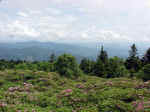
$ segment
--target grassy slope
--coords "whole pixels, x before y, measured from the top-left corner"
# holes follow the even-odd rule
[[[139,80],[133,79],[122,78],[110,79],[105,79],[92,76],[82,76],[78,78],[72,79],[61,77],[55,73],[38,72],[28,71],[15,71],[7,70],[9,71],[0,72],[0,112],[20,112],[19,109],[22,112],[136,112],[140,112],[144,108],[145,112],[149,112],[148,108],[150,99],[150,83],[148,82],[145,83]]]

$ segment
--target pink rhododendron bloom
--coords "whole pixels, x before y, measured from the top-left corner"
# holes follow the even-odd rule
[[[4,107],[8,105],[4,103],[0,103],[0,107]]]
[[[64,91],[67,93],[71,93],[72,91],[72,89],[68,89]]]
[[[143,102],[140,102],[137,107],[136,110],[136,112],[139,112],[144,111],[144,106]]]
[[[79,84],[77,84],[76,87],[80,89],[83,89],[85,87],[83,85]]]
[[[131,104],[135,107],[137,106],[137,102],[135,101]]]
[[[65,91],[64,89],[61,93],[63,94],[70,93],[72,92],[72,89],[67,89]]]

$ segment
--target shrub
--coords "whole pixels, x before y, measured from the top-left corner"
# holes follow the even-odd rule
[[[25,63],[21,64],[19,64],[15,66],[15,69],[22,69],[27,70],[28,68],[27,64]]]
[[[71,56],[73,55],[68,54],[64,54],[64,55],[59,56],[55,64],[56,70],[62,75],[70,77],[74,76],[78,76],[82,73],[81,72],[77,63],[75,57]]]
[[[0,79],[0,86],[2,86],[5,82],[5,80],[4,79]]]
[[[116,57],[112,58],[110,58],[109,61],[109,65],[107,71],[107,78],[111,78],[120,77],[127,76],[129,74],[128,71],[122,63],[122,60],[120,58]]]
[[[150,80],[150,64],[148,64],[144,66],[141,71],[138,72],[138,77],[143,79],[145,81]]]
[[[95,65],[95,62],[90,60],[86,58],[83,58],[81,61],[80,65],[80,69],[85,73],[87,74],[92,73],[93,70]]]

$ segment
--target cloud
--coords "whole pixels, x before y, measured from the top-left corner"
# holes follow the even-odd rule
[[[65,4],[77,7],[90,8],[91,10],[95,8],[100,8],[104,2],[104,0],[92,0],[94,1],[88,0],[81,0],[83,1],[79,0],[68,0],[70,1],[66,0],[51,0],[57,4],[59,4],[63,5],[61,4],[65,5]]]
[[[87,16],[83,17],[78,17],[74,15],[67,14],[63,14],[60,10],[53,8],[49,9],[47,9],[40,11],[39,10],[33,11],[25,11],[17,12],[15,19],[0,24],[0,35],[6,38],[5,40],[22,41],[30,40],[47,41],[53,41],[76,42],[80,41],[81,42],[125,42],[131,42],[135,41],[135,38],[131,37],[131,35],[123,33],[120,31],[116,30],[112,27],[108,28],[105,28],[97,26],[97,22],[91,25],[92,24],[87,24],[88,21],[84,23],[85,19],[88,19]],[[146,36],[142,39],[145,41],[149,41],[149,40]],[[141,41],[141,38],[136,40]],[[0,40],[4,40],[4,38],[1,38]]]
[[[4,40],[2,37],[3,37],[7,38],[5,40],[9,40],[7,39],[16,40],[22,40],[20,41],[26,40],[30,40],[49,41],[54,41],[62,39],[66,39],[67,35],[69,31],[68,28],[71,24],[77,20],[73,15],[63,15],[59,16],[60,12],[58,14],[58,10],[56,9],[55,13],[48,10],[40,11],[34,11],[18,12],[16,17],[14,20],[3,22],[0,24],[0,39]]]
[[[18,12],[17,16],[18,14],[18,16],[27,17],[28,15],[26,13],[22,12]]]
[[[150,0],[147,0],[147,4],[146,2],[147,7],[149,7],[150,9]]]
[[[150,42],[149,34],[150,26],[150,16],[149,12],[150,10],[147,5],[149,2],[149,0],[112,0],[114,1],[108,0],[43,0],[14,0],[10,0],[7,2],[3,2],[0,6],[1,10],[0,11],[0,41],[23,41],[28,40],[51,41],[79,42],[95,42],[99,41],[104,42],[125,42],[146,41]]]

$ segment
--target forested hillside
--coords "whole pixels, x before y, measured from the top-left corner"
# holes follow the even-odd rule
[[[149,71],[148,71],[150,64],[150,49],[146,50],[142,57],[138,55],[138,50],[135,44],[133,44],[130,48],[129,52],[129,56],[125,59],[115,56],[116,57],[111,57],[107,54],[110,54],[105,50],[103,46],[101,48],[101,50],[100,50],[96,60],[92,59],[86,57],[81,59],[80,64],[79,63],[75,57],[70,54],[68,54],[66,53],[59,56],[58,57],[55,53],[51,53],[49,57],[48,61],[33,61],[32,58],[27,60],[9,60],[1,59],[0,62],[0,69],[3,70],[8,69],[12,69],[16,70],[18,69],[47,71],[48,72],[58,72],[62,75],[66,75],[71,77],[75,75],[73,74],[79,75],[84,73],[105,78],[124,77],[134,77],[134,76],[143,78],[145,80],[149,80],[150,76],[145,74],[149,74]],[[32,53],[35,55],[37,54]]]

